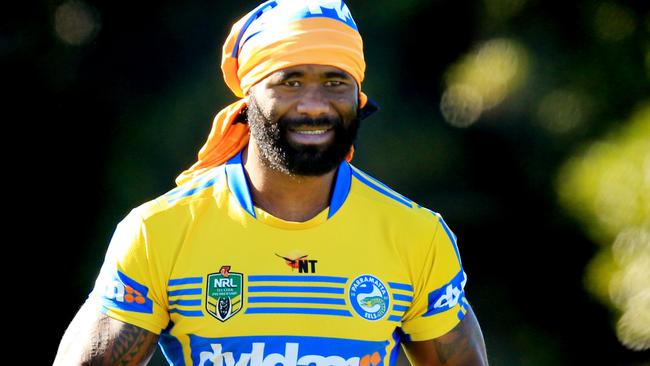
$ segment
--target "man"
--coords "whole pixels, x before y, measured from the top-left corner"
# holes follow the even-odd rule
[[[94,290],[65,333],[54,364],[146,365],[158,342],[170,365],[269,366],[280,364],[287,366],[373,366],[395,364],[399,344],[403,344],[411,363],[418,365],[487,365],[482,333],[463,291],[466,280],[454,236],[439,215],[415,204],[349,163],[360,121],[376,109],[361,90],[365,66],[360,35],[347,7],[340,0],[266,1],[235,24],[225,44],[222,68],[227,85],[242,99],[219,113],[197,163],[178,177],[177,188],[132,210],[117,226]]]

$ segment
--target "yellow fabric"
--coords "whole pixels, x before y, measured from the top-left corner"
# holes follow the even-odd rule
[[[109,316],[165,336],[161,338],[161,347],[174,364],[201,365],[221,362],[220,357],[231,353],[233,364],[250,356],[250,365],[274,365],[281,356],[287,365],[308,365],[307,359],[331,361],[311,362],[315,365],[346,366],[369,366],[363,359],[367,356],[381,359],[382,365],[394,366],[399,339],[398,327],[412,341],[434,339],[454,328],[466,313],[465,281],[453,234],[439,215],[419,206],[352,165],[341,163],[334,186],[339,188],[329,209],[304,222],[288,222],[249,205],[252,201],[241,163],[231,161],[226,165],[213,168],[200,177],[132,210],[118,226],[109,247],[105,263],[88,300]],[[233,289],[224,303],[213,283],[223,266],[230,266],[230,277],[241,276],[239,281],[224,285]],[[357,290],[360,283],[373,283],[372,292],[364,299]],[[215,312],[215,302],[227,305],[221,320]],[[302,266],[291,266],[286,259],[302,258]],[[326,217],[331,209],[336,212],[330,217]]]
[[[250,20],[250,12],[234,24],[222,50],[222,60],[221,67],[224,79],[231,91],[238,97],[243,98],[248,90],[271,73],[289,67],[304,64],[331,65],[349,73],[355,79],[359,88],[359,104],[361,108],[367,104],[367,96],[361,90],[365,69],[362,38],[358,32],[343,22],[329,18],[311,17],[274,25],[271,31],[261,32],[239,46],[240,50],[234,50],[238,39],[241,39],[246,30],[241,28]],[[208,138],[198,155],[198,161],[178,176],[175,182],[179,186],[209,169],[226,161],[247,144],[249,135],[248,125],[241,123],[233,123],[245,104],[241,99],[220,111],[215,118]],[[345,159],[350,162],[354,152],[353,148]]]

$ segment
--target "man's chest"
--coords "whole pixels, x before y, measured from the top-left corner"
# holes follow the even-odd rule
[[[413,290],[408,272],[390,235],[379,230],[305,230],[289,231],[222,227],[220,231],[198,231],[189,233],[175,263],[167,288],[169,311],[177,332],[212,337],[222,337],[250,335],[307,335],[330,336],[351,335],[358,339],[384,339],[392,333],[412,300]]]

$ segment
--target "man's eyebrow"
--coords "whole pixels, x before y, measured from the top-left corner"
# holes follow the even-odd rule
[[[280,71],[276,74],[276,78],[280,80],[284,80],[296,77],[301,77],[305,74],[301,71]]]
[[[338,71],[329,71],[324,73],[325,78],[330,79],[337,79],[335,78],[349,80],[351,79],[351,76],[348,74],[344,72]]]

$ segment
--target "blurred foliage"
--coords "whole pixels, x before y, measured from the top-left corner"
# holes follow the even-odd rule
[[[602,140],[590,143],[584,151],[571,158],[560,170],[557,187],[561,201],[579,219],[594,241],[601,245],[600,253],[592,260],[586,278],[588,288],[606,304],[615,306],[620,314],[616,333],[625,345],[635,350],[650,349],[650,102],[645,102],[624,125]]]

